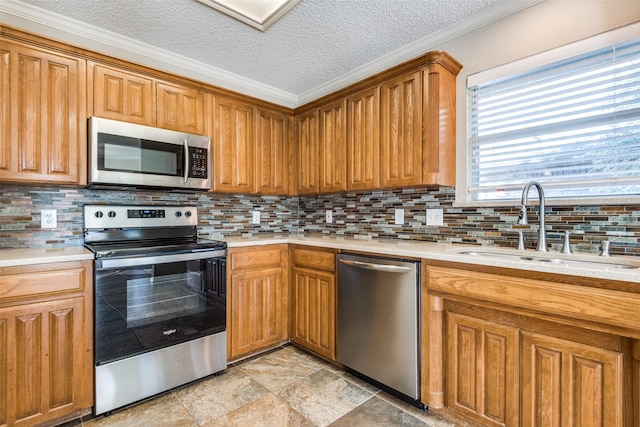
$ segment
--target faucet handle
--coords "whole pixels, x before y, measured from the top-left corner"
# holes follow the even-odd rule
[[[624,236],[620,234],[615,236],[618,236],[608,240],[601,240],[601,245],[600,256],[606,257],[610,257],[611,256],[610,251],[610,244],[614,241]]]
[[[577,235],[581,235],[585,233],[584,230],[565,230],[564,233],[564,240],[561,252],[565,254],[571,254],[572,250],[570,244],[570,240],[569,236],[572,234]]]

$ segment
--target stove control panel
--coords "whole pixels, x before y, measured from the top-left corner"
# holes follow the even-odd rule
[[[86,205],[84,208],[84,217],[85,229],[125,228],[138,227],[161,227],[192,226],[197,225],[197,208],[190,206],[131,206],[109,205]]]

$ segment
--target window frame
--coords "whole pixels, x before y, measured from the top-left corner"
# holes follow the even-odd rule
[[[458,142],[458,148],[462,144],[464,148],[464,154],[458,158],[458,165],[464,169],[458,176],[454,206],[464,207],[501,206],[513,206],[519,203],[519,199],[495,200],[473,200],[469,190],[471,186],[471,152],[472,148],[469,142],[469,121],[467,116],[470,103],[469,88],[481,84],[531,70],[549,64],[576,56],[596,51],[610,46],[639,38],[640,30],[640,22],[638,22],[584,39],[523,58],[492,68],[474,73],[467,76],[464,88],[465,115],[463,140]],[[640,204],[640,195],[617,195],[609,196],[550,198],[548,202],[554,205],[607,205]]]

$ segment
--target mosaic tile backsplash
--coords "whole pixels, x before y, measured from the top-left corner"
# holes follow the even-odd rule
[[[349,236],[362,239],[398,239],[453,242],[510,247],[516,247],[517,234],[514,228],[519,212],[518,207],[482,208],[461,208],[453,206],[454,189],[449,187],[431,189],[417,188],[348,193],[308,197],[297,197],[226,195],[207,193],[178,193],[155,191],[137,191],[91,190],[82,188],[49,186],[41,187],[1,185],[0,190],[0,227],[1,247],[52,247],[83,244],[83,205],[88,204],[124,204],[141,205],[176,204],[197,206],[199,210],[199,233],[201,237],[220,238],[227,236],[250,236],[264,234],[295,234],[299,233],[338,236]],[[565,230],[580,231],[585,233],[570,236],[574,252],[598,252],[601,240],[610,239],[614,235],[623,235],[611,244],[611,254],[640,256],[640,205],[624,206],[547,206],[547,240],[551,248],[560,250]],[[529,208],[530,229],[524,229],[527,249],[535,248],[537,233],[537,207]],[[41,209],[56,209],[58,226],[54,230],[40,229],[40,213]],[[444,226],[425,226],[427,208],[443,208]],[[403,207],[405,220],[404,225],[394,225],[394,211]],[[261,224],[252,225],[252,213],[260,210]],[[326,209],[333,212],[333,223],[327,224],[325,218]]]

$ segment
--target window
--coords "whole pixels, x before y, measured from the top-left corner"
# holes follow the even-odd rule
[[[531,64],[531,57],[519,65],[508,67],[512,74],[495,77],[495,70],[470,76],[468,82],[468,189],[471,201],[518,200],[525,183],[533,180],[542,183],[547,198],[597,198],[640,195],[640,39],[636,38],[523,70],[524,63]]]

